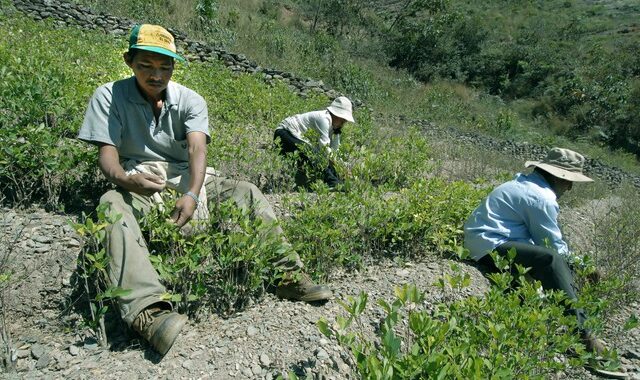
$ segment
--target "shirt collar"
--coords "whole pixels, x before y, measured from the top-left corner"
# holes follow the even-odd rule
[[[541,174],[535,171],[534,171],[527,175],[526,176],[528,179],[544,188],[551,188],[550,184],[547,181]]]

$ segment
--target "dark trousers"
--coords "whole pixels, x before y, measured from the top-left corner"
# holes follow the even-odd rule
[[[303,148],[304,146],[306,148],[310,146],[304,141],[295,137],[292,133],[284,129],[276,129],[274,136],[274,142],[280,143],[280,154],[284,155],[295,152],[299,152],[299,158],[296,177],[296,184],[300,186],[304,186],[308,185],[308,180],[304,168],[305,164],[321,172],[323,181],[330,187],[334,187],[342,183],[332,162],[329,162],[328,166],[323,168],[318,166],[320,165],[308,157]]]
[[[564,291],[568,298],[572,300],[577,300],[577,296],[578,290],[573,277],[573,273],[564,259],[556,252],[552,249],[524,243],[516,242],[507,242],[494,249],[500,255],[506,257],[509,250],[513,248],[517,251],[513,262],[532,269],[527,273],[536,280],[540,281],[544,290],[559,290]],[[575,309],[567,308],[567,314],[575,314],[577,319],[579,328],[583,326],[586,316],[582,309]],[[498,270],[495,266],[491,257],[487,255],[478,260],[480,263],[487,266],[494,271]]]

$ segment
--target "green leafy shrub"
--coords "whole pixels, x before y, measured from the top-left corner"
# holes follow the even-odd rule
[[[80,200],[93,190],[104,188],[97,177],[97,156],[86,147],[73,139],[81,123],[87,100],[101,79],[116,78],[123,73],[122,63],[107,70],[117,54],[96,60],[97,55],[103,56],[105,51],[116,51],[114,43],[95,33],[73,31],[78,38],[70,40],[68,30],[53,29],[49,23],[37,23],[18,16],[5,20],[0,26],[3,34],[7,36],[0,43],[0,128],[3,132],[0,139],[0,191],[8,204],[22,206],[39,203],[52,208],[77,207]],[[35,67],[47,69],[33,71]]]
[[[588,357],[581,345],[577,344],[577,336],[570,332],[575,326],[575,319],[563,315],[563,296],[556,292],[548,292],[544,298],[538,294],[537,285],[523,280],[524,267],[513,278],[509,271],[492,275],[493,285],[484,297],[471,297],[447,304],[437,304],[434,312],[424,308],[424,295],[413,284],[396,288],[394,301],[390,303],[380,299],[377,304],[385,313],[373,341],[365,335],[359,318],[367,308],[368,297],[364,292],[342,304],[347,313],[346,317],[339,316],[332,324],[322,319],[318,324],[320,331],[328,337],[333,337],[352,353],[356,372],[361,378],[375,379],[438,378],[471,379],[489,378],[496,379],[531,378],[541,379],[568,366],[583,364]],[[469,284],[456,276],[438,281],[437,286],[461,288]],[[555,359],[571,348],[581,355],[564,362]],[[515,290],[510,287],[515,278],[519,284]]]
[[[476,19],[468,17],[448,6],[433,10],[424,5],[416,10],[416,14],[424,14],[419,18],[405,18],[398,24],[396,33],[386,45],[391,59],[390,65],[410,70],[419,80],[428,81],[438,78],[450,78],[462,80],[466,80],[472,65],[472,58],[478,54],[486,33]]]
[[[27,206],[35,202],[40,202],[47,207],[62,208],[66,204],[73,208],[81,204],[82,195],[87,193],[89,189],[101,188],[97,168],[97,156],[77,141],[60,137],[43,124],[35,126],[29,125],[24,127],[10,126],[3,127],[3,133],[0,137],[0,171],[0,190],[9,203],[16,206]]]
[[[72,226],[82,240],[82,247],[78,263],[78,270],[80,281],[84,294],[87,298],[89,306],[90,317],[85,319],[85,323],[95,335],[102,346],[107,347],[107,334],[105,326],[105,316],[109,308],[105,303],[113,301],[117,298],[130,293],[132,289],[124,289],[120,287],[110,285],[108,274],[109,258],[103,244],[105,240],[107,228],[120,220],[121,214],[112,213],[108,204],[102,204],[97,207],[95,214],[96,220],[94,221],[91,216],[83,214],[81,223],[70,222]]]
[[[422,179],[415,182],[411,187],[395,192],[389,192],[380,188],[372,188],[365,184],[353,183],[348,193],[331,193],[319,188],[314,197],[303,194],[288,199],[291,216],[283,223],[286,234],[302,256],[306,266],[321,275],[326,275],[339,266],[353,267],[376,256],[385,255],[410,257],[433,251],[443,254],[455,254],[461,244],[462,224],[486,192],[461,182],[448,183],[441,180]]]
[[[169,292],[163,296],[176,304],[179,311],[197,317],[207,312],[214,311],[226,315],[243,309],[253,300],[261,296],[266,288],[280,277],[273,265],[273,262],[291,253],[291,247],[271,233],[272,226],[264,223],[260,219],[252,220],[231,202],[211,203],[210,209],[211,215],[207,221],[194,221],[192,225],[193,231],[186,234],[169,219],[169,214],[175,203],[175,198],[171,196],[162,208],[156,207],[143,218],[142,229],[148,236],[150,258]]]
[[[349,162],[351,174],[354,179],[390,189],[398,189],[409,186],[415,181],[427,175],[431,169],[427,164],[431,156],[430,144],[426,137],[416,128],[405,128],[398,130],[368,127],[366,121],[362,125],[358,124],[353,141],[345,141],[347,153],[345,161]]]

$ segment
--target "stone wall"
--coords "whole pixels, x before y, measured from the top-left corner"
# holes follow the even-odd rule
[[[188,61],[219,61],[229,68],[232,72],[260,74],[267,83],[278,81],[285,82],[293,92],[303,97],[313,93],[321,93],[332,99],[342,94],[330,88],[320,80],[314,80],[310,78],[300,78],[291,73],[269,68],[264,68],[248,59],[245,55],[233,53],[218,47],[213,47],[204,43],[188,39],[185,33],[171,28],[166,28],[174,35],[178,49]],[[36,20],[51,19],[58,25],[79,27],[84,29],[101,30],[114,35],[127,36],[135,22],[101,13],[96,13],[85,7],[75,4],[51,0],[12,0],[16,8]]]
[[[513,156],[523,161],[528,160],[539,160],[545,157],[549,147],[532,143],[509,140],[498,139],[477,133],[439,126],[434,123],[427,120],[407,120],[404,122],[419,126],[424,133],[439,139],[447,139],[459,144],[472,145],[477,148],[485,150],[491,154],[500,154]],[[615,167],[608,165],[597,159],[586,157],[585,162],[585,170],[588,175],[597,178],[613,187],[618,186],[623,182],[628,182],[634,185],[635,187],[640,188],[640,176],[629,173]]]

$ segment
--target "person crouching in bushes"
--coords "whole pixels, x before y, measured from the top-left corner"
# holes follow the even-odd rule
[[[498,271],[489,253],[493,251],[505,258],[512,248],[516,251],[514,262],[531,269],[529,273],[534,279],[540,281],[544,289],[564,291],[569,299],[577,301],[577,288],[569,264],[579,259],[570,252],[567,244],[563,239],[558,222],[559,205],[557,201],[564,193],[572,188],[574,182],[592,182],[593,180],[582,173],[584,160],[583,156],[571,150],[553,147],[542,161],[527,161],[524,167],[534,167],[533,173],[527,174],[518,173],[514,179],[495,188],[472,213],[464,225],[464,243],[473,259],[496,271]],[[567,314],[575,314],[582,342],[590,352],[601,354],[605,348],[603,342],[595,337],[584,325],[586,318],[585,312],[581,309],[567,309]]]
[[[352,111],[352,102],[347,98],[342,96],[335,99],[327,109],[299,114],[288,117],[278,124],[274,134],[274,142],[280,146],[280,154],[285,155],[298,152],[298,157],[296,175],[296,182],[298,186],[306,187],[309,181],[305,166],[322,173],[322,180],[331,188],[339,187],[342,183],[335,167],[333,154],[337,151],[340,145],[340,136],[345,122],[354,122]],[[326,162],[320,159],[325,153],[328,157],[329,164],[325,166]],[[309,135],[316,135],[317,140],[316,144],[312,143]]]

